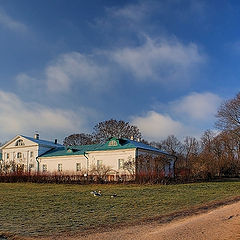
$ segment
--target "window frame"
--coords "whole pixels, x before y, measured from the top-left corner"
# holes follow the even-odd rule
[[[123,170],[124,168],[124,161],[125,163],[124,159],[118,159],[118,168],[119,170]]]
[[[97,160],[97,169],[98,169],[103,166],[103,160]]]
[[[58,172],[62,172],[62,163],[58,163]]]
[[[30,163],[29,165],[29,169],[30,171],[33,167],[34,169],[34,164]]]
[[[47,164],[43,164],[42,167],[42,172],[47,172]]]
[[[17,140],[15,146],[24,146],[25,145],[22,139],[18,139],[20,140]]]
[[[82,170],[81,163],[76,163],[76,171],[79,172]]]
[[[108,146],[115,146],[113,147],[118,146],[118,144],[116,140],[111,140],[110,142],[109,140]]]

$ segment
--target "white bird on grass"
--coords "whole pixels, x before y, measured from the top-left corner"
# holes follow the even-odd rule
[[[97,191],[92,191],[91,194],[93,194],[95,196],[102,196],[101,191],[100,189],[97,193]]]

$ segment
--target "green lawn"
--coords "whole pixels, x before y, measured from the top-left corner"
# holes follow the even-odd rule
[[[27,236],[46,235],[58,234],[67,231],[74,231],[102,225],[111,225],[120,222],[131,222],[143,219],[156,217],[167,214],[201,204],[216,200],[221,200],[240,195],[240,182],[223,182],[203,183],[176,185],[91,185],[84,186],[80,185],[35,184],[29,183],[0,183],[0,232],[7,232]],[[102,190],[103,197],[95,197],[89,193],[93,190]],[[109,197],[115,192],[119,197],[113,198]]]

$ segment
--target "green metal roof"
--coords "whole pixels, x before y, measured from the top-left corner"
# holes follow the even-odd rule
[[[126,139],[110,138],[106,143],[89,145],[72,146],[56,148],[49,151],[41,155],[40,157],[64,156],[73,155],[83,155],[87,152],[92,151],[103,151],[114,150],[129,149],[133,149],[135,148],[153,151],[158,152],[165,154],[168,154],[165,152],[161,151],[161,150],[148,145],[140,142],[133,141],[133,140]]]

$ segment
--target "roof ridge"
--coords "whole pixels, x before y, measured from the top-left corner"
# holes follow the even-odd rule
[[[46,145],[48,143],[54,146],[58,146],[59,147],[64,145],[57,143],[56,143],[53,141],[41,139],[35,139],[35,138],[22,135],[18,135],[25,138],[31,141],[33,141],[37,143],[42,143],[40,142],[44,143],[45,141]]]

